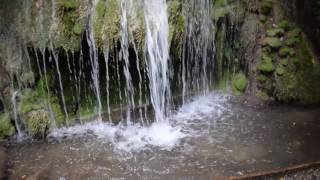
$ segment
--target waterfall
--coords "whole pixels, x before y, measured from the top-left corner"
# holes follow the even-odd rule
[[[208,77],[208,71],[209,65],[213,66],[214,56],[213,50],[214,48],[214,37],[215,35],[214,26],[212,22],[211,17],[212,2],[208,0],[193,0],[189,3],[188,3],[184,13],[186,18],[186,22],[185,33],[183,41],[182,64],[182,71],[181,75],[182,85],[182,98],[184,103],[187,98],[192,94],[196,94],[200,93],[204,94],[208,92],[210,84],[211,83]]]
[[[108,116],[109,122],[112,122],[111,114],[110,103],[110,96],[109,85],[110,81],[109,72],[109,48],[107,43],[105,43],[104,46],[103,51],[104,57],[106,68],[106,90],[107,102],[107,106]]]
[[[54,61],[55,61],[56,68],[58,76],[59,83],[60,89],[60,91],[62,102],[64,112],[67,125],[69,125],[69,118],[66,105],[64,93],[64,89],[63,87],[61,74],[59,66],[59,61],[58,56],[55,51],[53,46],[51,43],[51,49]]]
[[[126,120],[127,118],[127,124],[131,122],[131,111],[134,110],[135,106],[134,99],[134,93],[133,89],[132,80],[129,68],[130,68],[129,57],[129,41],[128,24],[127,9],[130,8],[130,4],[131,3],[126,0],[121,0],[120,4],[121,10],[121,26],[120,30],[121,36],[121,45],[120,56],[120,60],[124,61],[123,66],[123,71],[125,76],[126,84],[125,94],[128,106],[127,109],[127,115]]]
[[[18,132],[18,137],[21,138],[22,136],[22,132],[20,122],[19,123],[18,110],[17,103],[18,91],[14,91],[12,94],[11,101],[12,101],[14,116],[14,120],[17,132]]]
[[[96,95],[98,107],[98,117],[99,121],[102,121],[102,109],[101,96],[100,89],[99,76],[99,72],[98,51],[96,46],[93,31],[93,18],[95,14],[95,10],[97,2],[96,0],[93,0],[92,5],[90,12],[89,19],[89,27],[86,32],[87,42],[89,46],[90,61],[92,69],[92,73],[91,74],[93,82],[94,90]]]
[[[150,92],[151,102],[155,112],[155,121],[157,122],[165,120],[166,111],[168,107],[168,102],[170,95],[170,90],[168,74],[168,70],[169,48],[168,41],[169,29],[167,11],[167,5],[165,0],[145,0],[144,3],[145,20],[146,26],[146,53]]]

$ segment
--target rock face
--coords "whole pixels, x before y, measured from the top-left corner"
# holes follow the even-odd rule
[[[0,148],[0,179],[6,178],[5,177],[5,176],[6,166],[5,168],[8,159],[6,158],[8,158],[7,155],[5,148],[1,147]]]
[[[74,119],[94,113],[94,98],[95,94],[92,90],[90,57],[88,40],[95,41],[96,51],[99,61],[102,100],[109,94],[113,95],[110,99],[110,104],[116,106],[122,99],[113,94],[119,93],[117,86],[123,85],[122,69],[119,55],[121,39],[121,7],[120,0],[99,0],[95,1],[73,0],[57,0],[53,1],[31,0],[3,0],[0,10],[0,17],[0,40],[7,43],[0,43],[0,113],[8,115],[6,124],[12,126],[10,122],[14,113],[11,98],[14,92],[18,90],[21,95],[21,99],[18,103],[18,118],[26,122],[25,126],[35,130],[33,136],[43,136],[54,120],[56,126],[65,126],[67,117]],[[198,1],[168,0],[168,5],[170,60],[173,69],[170,75],[175,83],[184,74],[189,74],[183,71],[182,65],[189,67],[200,67],[203,59],[210,62],[206,73],[210,73],[210,80],[216,82],[215,87],[223,89],[230,85],[236,94],[246,93],[251,96],[257,96],[264,100],[274,100],[286,102],[319,103],[320,99],[319,91],[320,85],[318,80],[320,75],[319,64],[315,49],[319,43],[319,13],[314,1],[290,0],[234,0]],[[142,1],[132,1],[128,13],[127,26],[129,38],[128,46],[132,76],[134,85],[138,87],[139,78],[148,76],[143,71],[139,72],[133,68],[140,64],[142,69],[145,65],[145,21]],[[110,93],[105,91],[110,80]],[[50,122],[45,121],[35,117],[46,117]],[[179,82],[171,87],[178,89]],[[107,72],[111,78],[105,78]],[[182,93],[179,89],[174,93]],[[112,65],[106,66],[106,61]],[[93,34],[92,40],[88,35]],[[35,128],[29,127],[31,123]],[[192,73],[189,78],[194,78]]]

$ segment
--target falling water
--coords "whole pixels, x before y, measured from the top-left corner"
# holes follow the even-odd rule
[[[66,103],[65,100],[64,91],[63,87],[61,74],[59,66],[59,61],[58,56],[55,51],[53,46],[51,43],[51,49],[54,61],[55,61],[56,68],[58,76],[59,81],[60,91],[62,102],[64,112],[66,120],[67,126],[69,123],[69,117],[67,111]]]
[[[141,74],[140,65],[139,55],[136,44],[134,41],[134,39],[132,33],[130,34],[132,45],[133,43],[133,48],[135,52],[136,58],[136,66],[138,74],[139,82],[138,86],[139,92],[139,98],[138,102],[139,110],[140,119],[141,123],[144,123],[143,119],[142,104],[142,78]]]
[[[92,73],[91,74],[93,82],[93,84],[97,100],[98,108],[98,117],[99,121],[102,121],[102,108],[101,97],[99,79],[99,69],[98,54],[95,42],[93,31],[93,18],[95,14],[95,10],[97,2],[98,1],[94,0],[91,8],[89,22],[89,27],[87,30],[87,34],[86,34],[88,45],[89,45],[90,61],[92,69]]]
[[[123,69],[126,81],[126,86],[125,93],[127,101],[128,106],[127,109],[127,123],[131,122],[131,109],[132,111],[135,107],[134,98],[134,93],[133,89],[132,80],[129,69],[130,64],[129,61],[129,40],[127,12],[127,9],[130,8],[130,4],[131,3],[126,0],[121,0],[121,26],[120,30],[121,36],[121,41],[120,60],[124,60]]]
[[[183,102],[192,94],[196,92],[203,92],[203,94],[208,92],[210,83],[207,72],[208,72],[209,64],[215,64],[208,61],[214,61],[213,44],[214,46],[214,36],[215,36],[213,24],[211,20],[211,11],[212,3],[208,0],[197,0],[199,1],[192,0],[187,6],[185,10],[186,23],[184,40],[183,44],[182,65],[182,90]]]
[[[106,44],[105,42],[103,51],[104,57],[106,68],[106,91],[107,95],[106,95],[107,100],[107,104],[108,118],[111,123],[112,121],[111,115],[110,102],[110,98],[109,85],[110,81],[109,72],[109,48],[107,42]]]
[[[43,68],[45,81],[47,93],[46,96],[47,94],[47,100],[46,98],[45,102],[49,110],[50,116],[50,120],[52,127],[56,127],[56,124],[54,114],[52,110],[52,108],[50,98],[51,98],[50,96],[50,92],[48,79],[47,74],[47,67],[45,57],[45,49],[43,49],[42,54]],[[51,57],[52,58],[50,55],[49,61],[51,61]]]
[[[17,132],[18,132],[18,137],[20,138],[22,137],[22,133],[21,126],[19,122],[18,116],[17,101],[18,91],[14,91],[12,94],[11,101],[12,101],[14,116],[14,120]]]
[[[146,24],[146,42],[147,50],[146,55],[148,62],[147,64],[150,90],[151,102],[153,106],[155,113],[155,120],[158,122],[163,121],[165,118],[166,110],[170,93],[168,73],[168,62],[169,56],[168,37],[169,29],[167,11],[167,5],[165,0],[145,0],[144,3],[145,18]]]

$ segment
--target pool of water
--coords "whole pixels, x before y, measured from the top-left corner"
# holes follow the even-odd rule
[[[252,172],[269,170],[312,161],[320,160],[320,107],[264,106],[253,106],[238,98],[218,93],[212,93],[205,96],[195,98],[178,109],[164,122],[155,123],[147,127],[137,125],[117,126],[92,122],[87,124],[52,131],[47,142],[11,142],[8,146],[9,155],[8,172],[9,179],[16,179],[21,177],[40,176],[45,176],[49,179],[194,179],[212,179],[216,177],[241,175]]]

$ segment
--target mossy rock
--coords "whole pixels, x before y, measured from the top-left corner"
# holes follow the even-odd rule
[[[264,75],[261,74],[257,76],[257,80],[261,83],[262,83],[266,82],[267,78],[265,75]]]
[[[261,12],[266,15],[267,15],[271,12],[273,5],[273,4],[272,0],[263,0],[261,6]]]
[[[281,65],[285,67],[288,66],[288,59],[281,59],[280,62]]]
[[[257,97],[264,101],[270,100],[269,99],[269,97],[267,93],[262,91],[258,91],[256,95]]]
[[[285,72],[285,71],[284,67],[280,66],[278,67],[277,67],[276,71],[277,75],[282,76]]]
[[[45,138],[47,134],[48,130],[50,126],[49,116],[49,112],[45,110],[34,110],[36,111],[32,111],[27,114],[27,118],[26,121],[28,129],[34,138],[41,139]]]
[[[300,42],[300,38],[298,37],[290,37],[292,38],[288,38],[285,42],[286,45],[291,47],[296,45],[296,44]]]
[[[258,66],[258,70],[262,73],[272,73],[275,69],[275,68],[271,60],[262,60],[262,61]]]
[[[73,33],[77,35],[79,35],[84,32],[85,28],[84,30],[84,26],[78,23],[76,23],[73,27]]]
[[[273,37],[266,37],[263,41],[262,45],[263,44],[265,46],[269,46],[273,48],[273,49],[277,49],[281,47],[282,44],[279,38]]]
[[[265,23],[267,22],[268,18],[268,17],[262,14],[259,16],[260,22]]]
[[[78,7],[79,5],[77,1],[78,0],[59,0],[58,3],[59,5],[67,9],[74,9]]]
[[[282,47],[279,52],[279,55],[282,57],[286,57],[290,55],[290,56],[293,55],[294,55],[294,50],[292,48],[288,47]]]
[[[247,82],[248,84],[246,76],[242,73],[238,73],[238,75],[237,73],[233,79],[232,84],[232,86],[235,92],[238,92],[243,93],[245,90],[247,86]]]
[[[270,37],[279,36],[283,35],[285,31],[283,30],[285,29],[279,28],[275,28],[267,30],[267,35]]]
[[[301,37],[300,36],[302,31],[300,30],[302,29],[296,28],[288,32],[288,37],[293,38]]]
[[[285,20],[283,20],[278,23],[278,27],[284,29],[284,30],[288,30],[289,28],[289,22]]]
[[[5,114],[0,114],[0,139],[2,139],[9,136],[13,135],[15,133],[15,129],[11,123],[10,122],[10,115],[7,113],[3,113]]]

